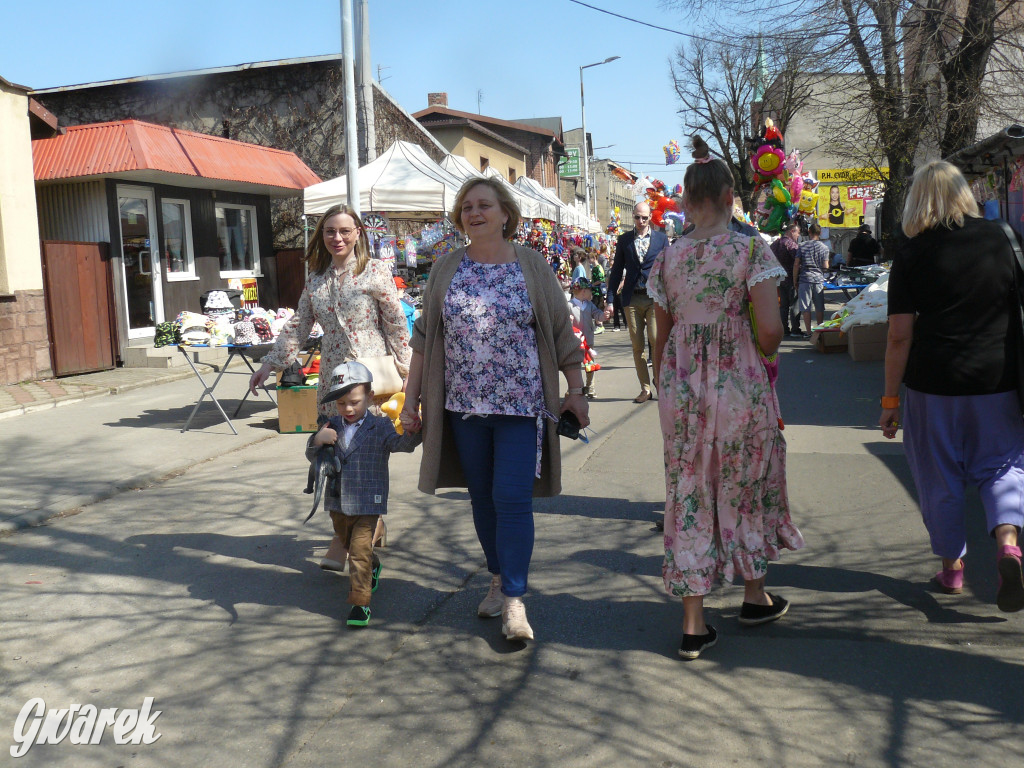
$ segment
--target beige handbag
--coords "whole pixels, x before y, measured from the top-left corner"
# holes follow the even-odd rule
[[[387,398],[402,390],[403,380],[397,369],[394,355],[385,355],[386,356],[356,358],[356,361],[366,366],[372,374],[372,388],[376,399],[382,397]]]

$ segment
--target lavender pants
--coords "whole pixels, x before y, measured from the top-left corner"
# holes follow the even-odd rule
[[[964,511],[964,491],[968,482],[978,488],[990,532],[1000,525],[1024,526],[1024,424],[1015,392],[973,396],[944,396],[924,394],[907,388],[904,412],[904,447],[917,490],[924,522],[929,534],[933,553],[942,558],[955,559],[966,554],[966,529]]]

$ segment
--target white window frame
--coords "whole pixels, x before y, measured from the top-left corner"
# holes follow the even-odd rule
[[[160,198],[160,204],[161,208],[160,213],[161,230],[164,234],[164,239],[166,239],[165,223],[163,217],[163,203],[183,206],[184,224],[183,240],[187,251],[187,269],[182,272],[172,272],[169,258],[164,266],[164,273],[168,282],[190,281],[199,280],[195,270],[195,254],[193,242],[192,224],[189,200],[172,198]]]
[[[250,235],[253,251],[254,270],[242,270],[222,271],[219,253],[218,260],[219,277],[223,278],[242,277],[262,277],[258,238],[257,213],[255,206],[229,203],[224,203],[217,201],[215,205],[215,216],[214,225],[217,229],[216,212],[218,208],[244,210],[251,212],[250,221],[251,230]],[[219,230],[216,235],[219,247]]]

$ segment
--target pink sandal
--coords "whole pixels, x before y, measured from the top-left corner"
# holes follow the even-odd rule
[[[997,607],[1003,612],[1016,612],[1024,609],[1024,574],[1021,561],[1022,555],[1021,549],[1017,546],[1004,545],[1000,547],[997,557],[997,569],[999,577],[999,584],[997,594]]]

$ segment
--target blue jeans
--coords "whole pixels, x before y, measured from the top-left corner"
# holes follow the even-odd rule
[[[534,539],[532,496],[535,474],[537,441],[537,420],[533,417],[497,415],[474,416],[464,419],[461,413],[447,412],[471,499],[475,529],[486,558],[489,573],[502,575],[502,593],[510,598],[525,595]]]

